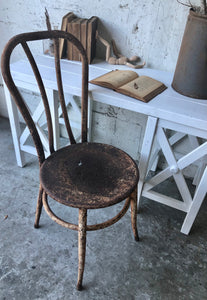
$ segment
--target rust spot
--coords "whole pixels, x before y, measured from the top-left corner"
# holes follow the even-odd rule
[[[128,4],[122,5],[120,3],[119,8],[124,9],[128,8]]]
[[[132,33],[134,34],[138,32],[139,28],[137,22],[133,27]]]

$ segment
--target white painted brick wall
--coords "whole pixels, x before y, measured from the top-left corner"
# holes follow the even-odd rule
[[[171,71],[174,71],[188,13],[189,8],[180,4],[175,0],[115,0],[111,1],[99,0],[88,0],[86,1],[74,0],[0,0],[0,31],[1,35],[0,44],[0,52],[2,52],[4,46],[8,39],[16,34],[27,31],[46,30],[44,10],[46,6],[50,16],[52,27],[56,26],[60,29],[62,17],[68,12],[73,11],[77,16],[89,18],[93,15],[98,16],[100,20],[99,25],[99,33],[108,40],[115,39],[118,48],[120,52],[129,57],[133,55],[138,55],[147,62],[147,67]],[[143,132],[146,120],[143,116],[116,108],[108,107],[99,104],[95,106],[93,115],[95,128],[93,132],[95,140],[103,141],[113,143],[127,151],[137,159],[140,149],[140,142],[143,136]],[[7,111],[5,103],[1,79],[0,86],[0,115],[7,116]],[[101,44],[98,44],[97,50],[98,56],[103,57],[106,51]],[[22,53],[17,51],[13,60],[19,59]],[[199,4],[201,0],[193,0],[192,4]],[[39,45],[40,50],[42,51],[42,45]]]

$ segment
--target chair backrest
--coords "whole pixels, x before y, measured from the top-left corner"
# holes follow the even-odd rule
[[[19,90],[16,86],[12,77],[10,69],[10,57],[15,47],[20,44],[23,48],[30,63],[36,79],[44,105],[47,122],[50,154],[54,152],[54,141],[51,114],[47,96],[43,82],[37,65],[27,42],[49,39],[54,41],[54,56],[56,75],[59,99],[62,110],[62,114],[64,119],[69,138],[71,143],[76,143],[70,124],[64,95],[61,72],[59,53],[59,44],[60,38],[68,41],[74,45],[80,53],[82,64],[82,81],[81,104],[81,142],[87,142],[87,127],[88,105],[88,62],[86,53],[81,43],[72,35],[63,31],[53,30],[50,31],[44,31],[25,33],[18,35],[9,40],[4,49],[1,60],[1,65],[2,75],[6,84],[30,131],[37,151],[40,166],[45,159],[44,149],[37,129],[27,106]]]

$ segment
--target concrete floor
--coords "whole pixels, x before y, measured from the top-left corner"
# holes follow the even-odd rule
[[[53,299],[58,300],[93,299],[97,300],[102,299],[137,299],[141,300],[154,299],[182,300],[196,299],[201,300],[207,298],[207,201],[203,204],[189,236],[181,235],[180,230],[185,214],[181,212],[149,200],[143,199],[138,221],[140,239],[138,243],[133,240],[129,212],[117,223],[111,227],[103,230],[88,233],[87,242],[86,263],[84,277],[84,289],[81,293],[75,290],[77,274],[77,261],[78,253],[77,232],[68,230],[56,224],[43,212],[41,220],[41,228],[37,229],[33,228],[36,200],[38,189],[38,166],[36,157],[27,155],[27,167],[19,168],[16,164],[8,120],[0,117],[0,174],[1,178],[0,199],[0,300],[12,300]],[[55,202],[52,206],[57,213],[68,220],[75,221],[78,213],[73,209],[63,209]],[[104,210],[99,217],[100,221],[115,214],[117,207]],[[97,221],[97,211],[92,211],[89,215],[89,222]]]

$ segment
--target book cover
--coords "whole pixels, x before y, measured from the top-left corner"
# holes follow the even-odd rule
[[[88,20],[88,27],[87,44],[87,53],[88,61],[90,64],[95,56],[96,50],[96,32],[98,23],[98,19],[95,15]]]
[[[62,23],[61,28],[62,31],[67,31],[67,24],[76,17],[74,14],[75,13],[70,12],[69,13],[65,15],[62,19]],[[63,58],[67,56],[66,54],[67,50],[67,41],[63,39],[60,39],[59,44],[59,54],[60,58]]]
[[[80,24],[82,20],[81,18],[77,18],[71,23],[72,25],[72,33],[80,42]],[[72,48],[72,60],[80,61],[80,57],[78,49],[73,45]]]
[[[71,44],[68,40],[67,43],[67,57],[70,61],[71,60],[73,59],[72,46],[72,42]],[[67,32],[73,34],[73,24],[72,26],[73,22],[77,21],[75,20],[80,18],[75,17],[77,18],[72,19],[69,23],[68,21],[67,28]]]
[[[87,27],[88,23],[88,20],[87,19],[83,19],[81,23],[80,38],[80,40],[85,50],[87,51],[87,33],[88,35],[87,31],[88,27],[87,29],[88,25]]]

